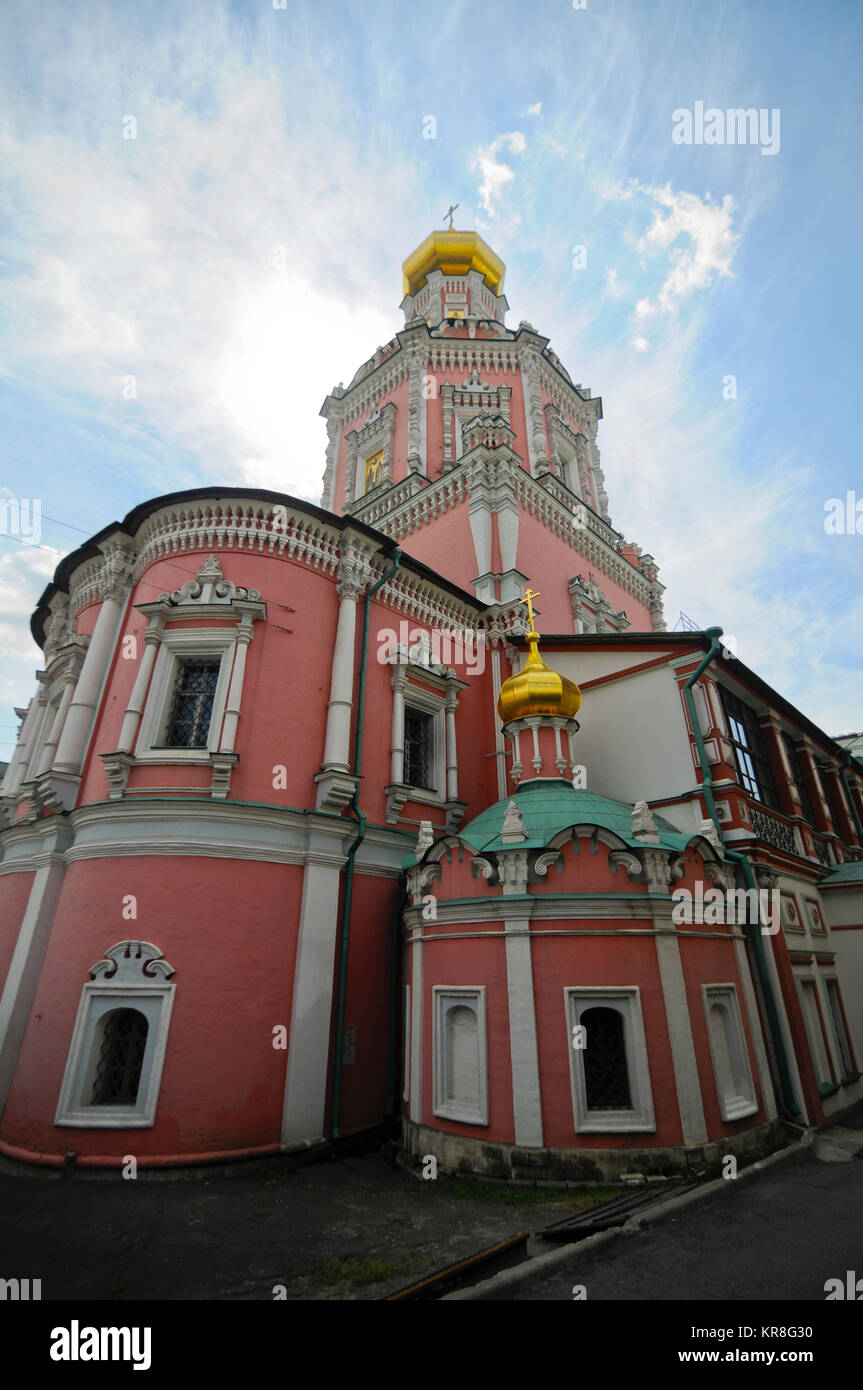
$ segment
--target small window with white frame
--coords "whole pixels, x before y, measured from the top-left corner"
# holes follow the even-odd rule
[[[435,986],[433,1017],[433,1090],[435,1115],[460,1122],[481,1125],[488,1125],[488,1081],[485,986]]]
[[[838,977],[825,977],[824,982],[835,1041],[844,1081],[856,1080],[859,1074],[848,1032],[844,1009],[841,996]]]
[[[55,1117],[54,1125],[87,1128],[127,1128],[150,1127],[154,1124],[175,988],[169,981],[174,972],[157,947],[147,942],[122,941],[109,949],[104,958],[90,969],[91,979],[84,985]]]
[[[628,1132],[655,1131],[655,1120],[639,987],[564,987],[564,998],[573,1103],[575,1132]]]
[[[706,1016],[716,1090],[722,1119],[728,1123],[757,1112],[758,1106],[736,989],[733,984],[702,985],[703,1002]]]

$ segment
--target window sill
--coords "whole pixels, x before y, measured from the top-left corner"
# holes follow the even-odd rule
[[[477,1111],[468,1111],[455,1106],[444,1105],[433,1110],[435,1116],[459,1123],[483,1126],[488,1126],[489,1122],[488,1117]]]
[[[851,1085],[858,1081],[863,1073],[856,1071],[845,1076],[840,1084],[844,1086]]]
[[[152,1127],[155,1119],[138,1110],[107,1106],[98,1108],[103,1114],[95,1113],[96,1108],[77,1109],[57,1118],[54,1123],[55,1127],[66,1127],[104,1129],[110,1128],[118,1129]]]
[[[825,1098],[829,1097],[837,1093],[840,1089],[840,1083],[830,1083],[828,1084],[819,1084],[819,1095]]]
[[[720,1112],[725,1123],[731,1123],[757,1113],[759,1107],[757,1103],[747,1098],[732,1101],[728,1104],[720,1104]]]

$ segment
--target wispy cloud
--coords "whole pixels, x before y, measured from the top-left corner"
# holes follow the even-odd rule
[[[503,191],[515,178],[515,170],[498,157],[501,150],[509,150],[511,154],[522,154],[526,148],[526,139],[521,132],[515,131],[507,134],[502,134],[486,146],[480,146],[471,164],[471,171],[480,175],[478,192],[482,208],[489,217],[494,217],[497,211],[495,204],[500,198]]]

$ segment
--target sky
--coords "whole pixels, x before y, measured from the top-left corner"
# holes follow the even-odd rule
[[[29,616],[60,558],[140,502],[168,491],[219,484],[263,486],[319,503],[327,433],[318,413],[325,396],[401,327],[401,262],[456,203],[455,227],[478,229],[505,262],[510,327],[526,319],[546,336],[572,376],[604,401],[599,440],[613,525],[659,561],[669,628],[683,612],[699,626],[722,625],[744,662],[831,735],[862,728],[863,536],[854,531],[854,504],[863,498],[859,421],[863,7],[855,0],[649,0],[521,0],[411,7],[385,0],[186,0],[110,3],[5,0],[0,16],[0,755],[8,758],[42,655],[29,636]],[[764,113],[745,143],[725,113],[738,107]],[[853,493],[843,533],[824,522]]]

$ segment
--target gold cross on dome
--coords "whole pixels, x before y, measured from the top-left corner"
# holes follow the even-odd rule
[[[455,210],[461,205],[459,204],[449,206],[443,217],[449,217],[449,225],[448,230],[453,230],[453,215]]]
[[[525,590],[525,595],[519,602],[527,605],[528,614],[531,632],[535,632],[535,626],[534,615],[532,605],[532,600],[540,596],[539,591],[533,591],[529,588]]]

